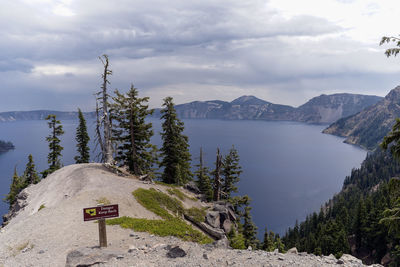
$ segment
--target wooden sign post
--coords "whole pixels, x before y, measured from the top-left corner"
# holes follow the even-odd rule
[[[106,221],[104,220],[107,218],[119,217],[119,212],[118,205],[116,204],[114,205],[100,206],[96,207],[84,208],[83,211],[84,221],[98,220],[99,234],[99,239],[100,247],[107,247]]]

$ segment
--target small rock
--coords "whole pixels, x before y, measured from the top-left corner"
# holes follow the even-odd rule
[[[131,234],[128,236],[132,237],[136,237],[137,235],[133,233],[129,233]]]
[[[362,262],[361,260],[351,255],[347,254],[343,254],[341,258],[339,259],[342,260],[344,262],[354,263],[358,263],[361,264]]]
[[[221,239],[214,242],[213,244],[215,248],[229,248],[229,240],[225,237]]]
[[[176,247],[171,248],[167,254],[167,257],[171,258],[184,257],[187,255],[185,251],[178,246],[174,246]]]
[[[20,252],[24,253],[30,250],[32,248],[28,247],[26,247]]]
[[[287,251],[287,253],[292,254],[298,254],[297,248],[295,247],[292,248]]]
[[[134,251],[134,250],[138,250],[137,249],[134,245],[130,245],[128,251],[130,253]]]
[[[38,254],[42,254],[46,252],[44,250],[40,250],[38,253]]]
[[[338,259],[336,263],[339,264],[344,264],[344,262],[343,261],[339,259],[339,261]]]
[[[277,249],[276,248],[273,252],[275,255],[279,253],[279,250]]]
[[[207,254],[205,253],[203,253],[203,258],[205,259],[209,259]]]
[[[116,259],[117,257],[118,261],[119,259],[123,259],[125,257],[122,255],[117,255]]]
[[[252,250],[252,247],[250,246],[248,246],[247,250],[250,251]]]
[[[279,258],[278,256],[278,260],[282,260],[282,262],[285,258],[280,256]]]

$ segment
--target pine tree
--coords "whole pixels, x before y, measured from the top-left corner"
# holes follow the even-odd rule
[[[200,156],[199,163],[197,166],[196,164],[197,170],[195,173],[197,180],[197,184],[201,193],[204,194],[205,197],[207,201],[212,201],[213,197],[213,192],[211,184],[211,180],[209,175],[209,171],[207,167],[205,165],[204,167],[203,158],[203,151],[201,147],[200,149]]]
[[[240,178],[240,174],[242,173],[241,166],[239,166],[239,156],[237,151],[233,145],[230,150],[228,155],[224,158],[222,166],[223,166],[222,173],[223,177],[222,192],[223,192],[222,197],[224,199],[228,199],[230,198],[232,193],[237,191],[237,189],[236,184],[239,182]]]
[[[76,135],[75,139],[77,142],[77,146],[76,144],[78,154],[79,155],[74,157],[75,161],[77,164],[82,163],[89,163],[90,157],[89,149],[88,144],[90,138],[87,132],[87,130],[86,121],[80,109],[78,109],[78,112],[79,124],[76,130]]]
[[[22,177],[24,188],[32,184],[37,184],[40,180],[40,179],[36,170],[32,155],[30,154],[28,157],[28,163],[27,163],[25,171]]]
[[[358,203],[356,214],[353,231],[355,234],[356,246],[357,250],[359,250],[363,244],[365,228],[367,223],[366,218],[367,217],[365,204],[363,198],[361,198]]]
[[[47,116],[46,120],[48,120],[48,125],[51,130],[51,134],[47,137],[46,136],[46,141],[48,141],[49,145],[49,149],[50,151],[48,155],[48,158],[49,168],[41,173],[44,179],[46,177],[50,174],[60,168],[61,168],[61,161],[60,163],[61,152],[63,148],[60,144],[61,140],[58,137],[64,134],[63,128],[60,121],[56,119],[56,115],[51,114]]]
[[[247,247],[251,246],[253,248],[257,248],[258,242],[257,238],[256,237],[257,232],[257,228],[254,223],[253,224],[251,213],[250,215],[251,207],[246,205],[243,218],[244,219],[243,228],[243,236],[245,240],[245,246]]]
[[[148,108],[147,103],[150,97],[139,98],[137,89],[132,84],[130,90],[125,94],[121,94],[117,89],[115,92],[114,103],[111,107],[112,115],[112,120],[115,121],[115,126],[112,132],[113,134],[113,140],[117,145],[117,154],[115,158],[116,161],[128,166],[130,172],[136,175],[142,175],[151,171],[156,160],[155,155],[156,147],[150,143],[150,140],[153,135],[152,123],[146,123],[145,119],[147,116],[152,114],[154,110]]]
[[[215,165],[215,169],[213,173],[214,177],[213,186],[213,194],[214,194],[213,199],[214,201],[218,201],[221,199],[222,189],[221,191],[222,183],[221,178],[222,160],[222,156],[220,153],[220,151],[218,147],[217,149],[216,160]]]
[[[4,201],[8,203],[10,207],[15,203],[17,196],[21,190],[22,186],[22,182],[20,177],[18,176],[17,171],[15,166],[11,185],[10,186],[10,190],[8,194],[6,196],[4,200]]]
[[[262,244],[262,249],[266,251],[273,251],[275,249],[274,244],[274,238],[275,236],[273,232],[272,231],[268,232],[267,227],[265,227],[264,240]]]
[[[162,130],[161,135],[163,143],[161,151],[162,160],[159,167],[164,167],[162,178],[163,182],[171,184],[173,183],[181,185],[192,179],[192,174],[190,171],[190,166],[191,156],[189,152],[188,136],[183,135],[184,123],[178,119],[172,97],[166,97],[163,104],[164,108],[161,112],[162,116],[161,117],[164,121],[162,124]]]

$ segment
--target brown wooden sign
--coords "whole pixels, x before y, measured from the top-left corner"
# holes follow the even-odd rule
[[[119,213],[118,204],[114,204],[116,205],[99,206],[95,207],[85,208],[83,209],[83,213],[84,221],[96,220],[108,218],[119,217]]]

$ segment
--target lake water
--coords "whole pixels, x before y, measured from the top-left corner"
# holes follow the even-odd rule
[[[294,225],[296,218],[300,221],[304,219],[306,215],[314,211],[319,211],[320,206],[340,190],[345,176],[350,174],[352,168],[358,168],[366,155],[366,151],[353,146],[342,143],[343,139],[334,136],[322,134],[324,126],[290,122],[240,121],[206,120],[184,120],[185,126],[185,133],[189,138],[193,164],[197,164],[199,149],[203,148],[206,163],[210,169],[214,167],[216,149],[218,146],[225,155],[234,144],[238,151],[243,172],[239,184],[239,193],[250,195],[251,201],[253,220],[259,228],[260,239],[267,224],[268,229],[281,234],[290,226]],[[8,192],[15,165],[21,175],[25,167],[28,155],[32,153],[38,171],[44,170],[47,166],[47,157],[48,149],[45,137],[50,134],[46,121],[21,121],[0,123],[0,139],[13,142],[16,149],[0,155],[0,194],[3,198]],[[61,138],[64,148],[62,162],[66,165],[74,163],[73,158],[76,154],[75,130],[77,125],[77,121],[62,121],[65,133]],[[159,134],[161,128],[159,119],[151,119],[155,132],[154,143],[159,146],[161,142]],[[0,205],[0,213],[5,214],[8,209],[8,205],[2,201]],[[88,122],[89,131],[93,133],[93,122]]]

